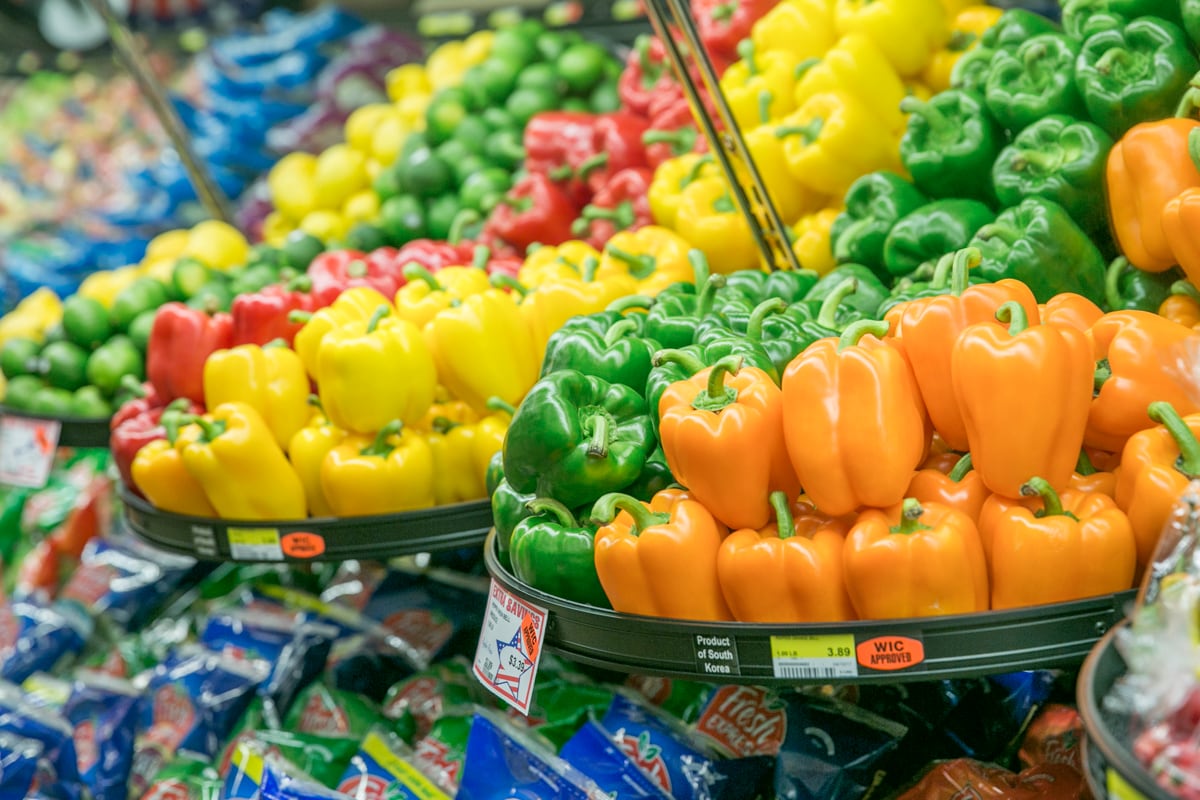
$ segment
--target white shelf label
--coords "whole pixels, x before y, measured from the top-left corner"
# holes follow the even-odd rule
[[[61,423],[53,420],[6,416],[0,418],[0,484],[38,489],[45,486],[51,471],[61,430]]]
[[[493,579],[491,585],[473,668],[475,676],[487,689],[524,715],[528,714],[540,659],[548,614],[546,609],[525,602],[510,594]]]

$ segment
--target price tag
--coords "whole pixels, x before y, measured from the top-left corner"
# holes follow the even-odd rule
[[[814,636],[772,636],[770,642],[774,677],[783,678],[816,679],[857,677],[858,668],[855,656],[855,641],[852,633]]]
[[[473,667],[474,675],[486,688],[523,714],[528,715],[549,612],[545,609],[525,602],[510,594],[493,579]]]
[[[5,416],[0,419],[0,484],[38,489],[44,487],[50,474],[61,430],[61,423],[55,420]]]
[[[277,529],[253,528],[231,528],[226,529],[231,557],[235,560],[264,561],[283,561],[284,557],[280,535]]]
[[[1136,790],[1119,774],[1110,768],[1106,769],[1106,778],[1107,788],[1109,796],[1115,800],[1146,800],[1145,796]]]

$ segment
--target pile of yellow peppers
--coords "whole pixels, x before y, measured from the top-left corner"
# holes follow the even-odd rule
[[[205,414],[163,418],[169,438],[141,448],[132,464],[135,487],[154,505],[175,513],[243,520],[277,520],[396,513],[485,498],[488,466],[501,447],[513,410],[537,380],[549,337],[571,317],[602,311],[614,301],[635,294],[654,295],[672,283],[694,280],[686,241],[667,229],[651,226],[617,234],[600,252],[581,240],[536,249],[523,261],[516,278],[488,276],[486,247],[477,252],[476,264],[445,267],[434,273],[412,263],[405,270],[408,283],[391,299],[368,287],[346,289],[331,305],[310,315],[292,344],[243,345],[211,354],[204,366]]]
[[[774,204],[792,234],[792,247],[802,266],[823,274],[834,267],[828,239],[847,187],[861,175],[882,169],[904,174],[897,150],[907,122],[898,105],[907,94],[926,97],[947,87],[952,66],[998,18],[1001,10],[952,0],[783,0],[755,24],[751,36],[739,48],[741,59],[727,68],[720,85]],[[659,166],[650,190],[651,209],[656,223],[675,230],[704,252],[716,272],[759,268],[760,256],[748,226],[732,200],[726,183],[707,155],[687,154]]]

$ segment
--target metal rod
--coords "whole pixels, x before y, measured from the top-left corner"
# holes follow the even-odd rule
[[[128,27],[113,11],[107,0],[85,0],[105,21],[113,46],[126,68],[135,79],[179,156],[202,203],[213,218],[228,222],[232,219],[227,198],[195,154],[185,127],[148,63],[138,48]]]

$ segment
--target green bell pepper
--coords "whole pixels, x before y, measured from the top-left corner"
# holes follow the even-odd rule
[[[88,351],[68,341],[58,341],[47,344],[41,351],[38,358],[40,370],[50,385],[72,392],[88,383],[86,367],[89,359]]]
[[[69,341],[88,350],[94,349],[108,339],[113,333],[107,309],[97,300],[83,295],[71,295],[62,304],[62,326]],[[186,263],[182,258],[179,263]],[[208,269],[201,264],[201,269]]]
[[[834,257],[840,263],[855,263],[865,265],[881,277],[887,276],[883,258],[884,243],[893,226],[903,217],[930,201],[911,183],[893,172],[880,171],[863,175],[851,185],[845,197],[845,211],[838,215],[831,230]]]
[[[1043,197],[1029,197],[1018,206],[1006,210],[993,222],[980,229],[970,243],[983,254],[978,273],[991,282],[1007,278],[1017,279],[1028,285],[1039,302],[1046,302],[1056,294],[1071,292],[1081,294],[1099,305],[1104,303],[1106,265],[1103,257],[1089,237],[1077,226],[1063,207]]]
[[[594,561],[594,544],[595,528],[580,523],[566,506],[551,498],[536,498],[526,504],[532,514],[519,522],[513,531],[509,545],[509,553],[514,575],[534,588],[565,599],[603,608],[611,608],[598,577]]]
[[[95,419],[104,419],[110,417],[113,412],[113,408],[99,388],[90,384],[81,388],[75,392],[72,399],[71,414],[76,417]]]
[[[790,303],[800,301],[816,283],[819,277],[814,271],[802,269],[800,270],[781,270],[770,272],[755,270],[741,270],[726,276],[726,285],[723,292],[739,292],[753,307],[770,298],[777,297]]]
[[[29,410],[32,405],[34,396],[38,394],[47,384],[37,375],[23,374],[8,379],[2,400],[6,406],[19,410]]]
[[[773,361],[759,340],[730,332],[723,335],[710,336],[708,342],[702,345],[702,359],[706,365],[712,365],[726,356],[735,356],[741,358],[744,366],[758,368],[768,375],[777,386],[780,382],[780,375]]]
[[[1053,200],[1064,207],[1079,226],[1092,234],[1108,224],[1104,206],[1098,199],[1104,196],[1106,161],[1114,142],[1099,126],[1064,115],[1054,114],[1035,122],[1016,136],[1012,143],[1001,151],[992,169],[992,179],[996,195],[1002,207],[1017,206],[1025,197],[1040,196]]]
[[[509,482],[518,492],[534,492],[543,497],[553,497],[572,507],[592,502],[604,494],[624,488],[638,477],[652,448],[652,430],[645,401],[634,389],[570,370],[561,370],[541,378],[528,393],[511,421],[504,442],[504,473]]]
[[[698,324],[712,313],[717,295],[717,291],[725,285],[725,276],[717,274],[709,276],[699,294],[660,294],[646,315],[645,330],[646,335],[668,348],[683,347],[693,342]]]
[[[635,481],[623,490],[624,493],[647,502],[657,493],[664,490],[678,485],[666,461],[664,452],[660,445],[648,458],[642,472]]]
[[[958,90],[982,96],[986,91],[987,80],[991,70],[991,65],[997,50],[978,45],[965,53],[956,61],[951,73],[950,85],[952,89]]]
[[[1081,118],[1086,111],[1074,81],[1074,65],[1080,49],[1079,43],[1061,34],[1047,33],[1030,38],[1014,51],[1001,49],[995,53],[987,81],[985,95],[986,107],[994,119],[1007,130],[1016,132],[1051,114],[1064,114]]]
[[[1122,29],[1103,30],[1092,35],[1083,44],[1076,66],[1076,82],[1089,115],[1116,140],[1138,123],[1174,116],[1177,102],[1200,67],[1200,63],[1192,53],[1187,36],[1178,26],[1158,18],[1145,17],[1134,20]]]
[[[170,298],[166,285],[153,277],[145,276],[139,278],[116,294],[109,311],[109,317],[112,327],[118,331],[125,331],[133,320],[142,312],[157,308],[167,302]]]
[[[914,300],[946,294],[961,294],[969,284],[984,282],[982,278],[970,274],[969,270],[977,266],[982,257],[976,248],[965,248],[942,256],[929,274],[924,274],[929,265],[925,265],[919,270],[897,282],[888,298],[880,307],[879,316],[884,317],[895,307]]]
[[[926,102],[910,95],[901,101],[901,110],[911,115],[900,143],[901,162],[911,175],[917,188],[932,198],[969,198],[991,203],[993,199],[990,182],[980,179],[991,167],[1003,143],[1003,133],[985,107],[982,96],[953,89],[940,93]]]
[[[894,226],[886,241],[884,251],[886,269],[894,276],[909,275],[924,263],[935,262],[942,256],[965,247],[980,228],[996,220],[993,212],[981,202],[967,199],[950,199],[936,201],[918,209],[901,220]]]
[[[1118,257],[1111,262],[1106,275],[1105,290],[1106,307],[1110,311],[1135,310],[1157,313],[1158,309],[1165,299],[1171,295],[1173,284],[1182,277],[1177,267],[1161,273],[1150,273],[1136,268],[1123,257]]]
[[[504,479],[503,468],[503,455],[502,450],[496,452],[489,461],[485,474],[485,487],[490,498]]]
[[[144,378],[144,361],[141,353],[130,337],[118,335],[112,338],[91,354],[86,363],[86,374],[88,382],[98,387],[108,397],[114,396],[124,376],[131,375],[138,379]]]
[[[631,319],[621,319],[602,334],[582,329],[569,331],[565,336],[552,337],[548,344],[541,371],[542,376],[561,369],[572,369],[601,378],[607,382],[623,384],[640,393],[644,391],[646,379],[651,368],[651,355],[659,348],[657,343],[636,336],[637,323]]]
[[[535,494],[518,492],[503,478],[491,494],[491,502],[494,527],[497,533],[498,550],[503,562],[508,563],[511,537],[517,525],[524,519],[533,514],[526,505],[535,498]]]
[[[1183,26],[1193,45],[1193,49],[1200,49],[1200,0],[1181,0],[1180,5]]]
[[[888,295],[888,289],[878,277],[868,268],[859,264],[846,264],[835,268],[823,276],[806,298],[806,301],[822,303],[833,294],[841,289],[849,277],[855,279],[855,289],[853,293],[845,296],[840,306],[847,307],[869,319],[875,319],[879,306]]]
[[[35,414],[57,417],[71,416],[74,400],[74,395],[72,391],[52,386],[48,386],[37,391],[30,400],[27,410]]]
[[[1013,8],[1005,11],[996,23],[980,37],[980,46],[994,50],[1008,48],[1014,49],[1030,38],[1045,33],[1058,33],[1062,29],[1049,18],[1023,8]]]
[[[681,348],[666,348],[655,353],[653,359],[653,367],[648,377],[645,394],[652,429],[656,442],[658,438],[659,414],[659,405],[663,394],[672,383],[688,379],[707,366],[703,360],[703,350],[697,345],[689,345]]]
[[[1074,38],[1082,40],[1105,27],[1123,27],[1135,18],[1144,17],[1157,17],[1178,25],[1184,25],[1187,1],[1181,3],[1174,0],[1066,0],[1062,4],[1061,18],[1064,31]]]
[[[33,374],[36,370],[38,356],[42,347],[37,341],[24,337],[14,337],[6,340],[0,348],[0,373],[10,379],[23,375]]]

